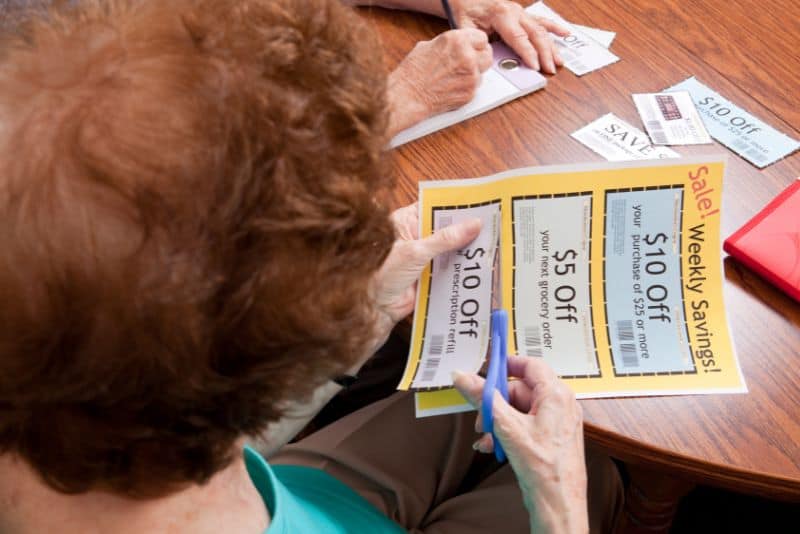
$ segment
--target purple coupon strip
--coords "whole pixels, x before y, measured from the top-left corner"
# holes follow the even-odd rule
[[[493,52],[493,62],[492,67],[495,71],[521,91],[526,92],[532,90],[541,86],[543,78],[541,74],[524,65],[522,59],[503,43],[498,41],[491,44]]]

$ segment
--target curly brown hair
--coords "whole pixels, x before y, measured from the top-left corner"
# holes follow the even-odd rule
[[[281,417],[288,402],[306,399],[318,385],[352,365],[373,333],[374,315],[368,283],[389,252],[395,234],[381,196],[388,184],[382,147],[386,144],[385,73],[374,37],[358,16],[335,0],[242,0],[94,1],[38,16],[5,40],[0,65],[0,432],[0,451],[24,458],[54,489],[70,493],[101,489],[132,496],[159,496],[189,483],[202,483],[231,461],[235,440],[258,432]]]

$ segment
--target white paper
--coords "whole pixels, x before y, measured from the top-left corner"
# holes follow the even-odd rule
[[[581,31],[604,47],[605,48],[609,48],[616,36],[615,32],[600,29],[582,25],[571,23],[573,27]]]
[[[689,93],[684,91],[669,93],[659,93],[633,94],[633,99],[642,120],[653,144],[660,145],[681,145],[710,144],[712,140],[706,130]]]
[[[536,16],[544,17],[554,21],[569,29],[571,34],[563,38],[551,33],[554,42],[565,63],[566,67],[576,75],[580,76],[619,61],[618,57],[578,28],[565,20],[553,10],[540,1],[528,7],[526,11]]]
[[[653,145],[647,134],[612,114],[608,113],[584,127],[571,134],[571,136],[592,150],[610,161],[640,160],[672,158],[677,158],[681,155],[666,147]]]

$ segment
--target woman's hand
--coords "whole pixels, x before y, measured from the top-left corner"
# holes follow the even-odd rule
[[[355,375],[362,366],[386,340],[395,324],[413,310],[416,293],[416,283],[424,267],[435,257],[442,253],[462,248],[479,236],[481,221],[476,219],[446,227],[423,239],[418,236],[418,208],[416,203],[395,211],[392,216],[397,233],[397,238],[390,253],[372,281],[372,289],[377,309],[377,323],[374,338],[359,360],[347,373]],[[341,388],[332,382],[328,382],[318,388],[311,399],[289,405],[285,416],[279,421],[272,423],[258,442],[258,449],[267,455],[276,451],[298,433]]]
[[[432,40],[419,42],[388,78],[388,97],[390,113],[389,137],[429,117],[460,107],[472,99],[480,83],[481,75],[492,64],[492,53],[486,33],[475,28],[446,31]]]
[[[502,444],[522,491],[526,507],[530,514],[532,532],[564,533],[588,532],[587,487],[581,409],[571,391],[541,358],[510,356],[508,366],[509,375],[519,379],[510,382],[508,403],[496,392],[493,404],[493,422],[495,434]],[[455,386],[475,408],[480,408],[484,380],[476,375],[456,373]],[[489,453],[493,451],[492,434],[484,434],[474,445],[479,452]],[[478,431],[482,431],[480,414],[475,425]]]
[[[493,32],[498,33],[505,43],[515,51],[530,68],[554,74],[557,66],[562,66],[563,62],[549,34],[551,32],[562,37],[569,35],[569,30],[548,19],[529,14],[518,4],[509,0],[450,0],[455,18],[460,28],[477,28],[489,34]]]
[[[481,219],[473,219],[443,228],[424,238],[419,239],[418,229],[419,225],[418,207],[415,203],[395,211],[392,216],[398,236],[389,255],[373,280],[373,292],[378,312],[378,334],[384,342],[394,325],[413,311],[416,295],[416,283],[423,269],[432,259],[441,254],[463,248],[475,239],[481,231]]]

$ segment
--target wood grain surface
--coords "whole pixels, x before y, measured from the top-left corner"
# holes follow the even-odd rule
[[[603,161],[568,135],[609,111],[633,124],[641,124],[630,94],[658,91],[693,76],[785,134],[800,139],[800,55],[796,52],[800,26],[800,1],[717,0],[636,2],[613,0],[550,0],[546,2],[568,21],[618,32],[611,49],[622,61],[579,78],[565,69],[550,77],[546,89],[399,148],[393,155],[397,184],[394,195],[398,207],[416,199],[419,180],[481,176],[521,166]],[[800,500],[800,306],[729,257],[724,263],[726,304],[735,344],[749,390],[747,394],[583,400],[587,437],[624,461],[675,474],[697,481],[786,500]],[[800,153],[760,171],[719,144],[694,147],[672,147],[683,155],[721,153],[729,155],[723,202],[723,236],[732,233],[800,174]],[[396,65],[418,40],[431,39],[448,28],[442,19],[375,8],[360,9],[381,35],[388,69]]]

